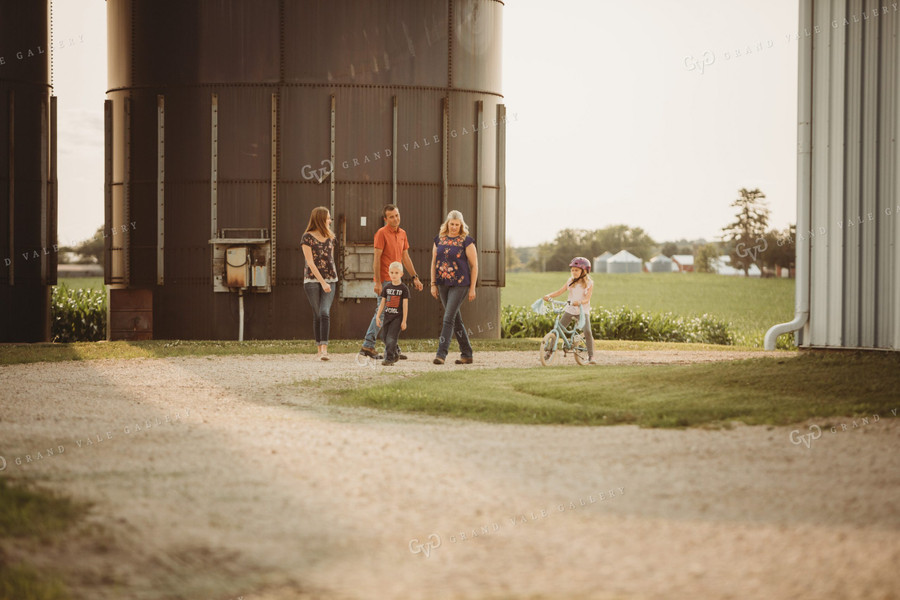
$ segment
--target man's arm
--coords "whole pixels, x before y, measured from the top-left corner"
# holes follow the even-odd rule
[[[380,278],[380,266],[383,249],[375,247],[374,250],[373,269],[374,277],[374,290],[376,295],[380,295],[382,288],[382,282]]]
[[[402,262],[408,272],[412,273],[414,277],[414,284],[418,292],[423,290],[423,285],[420,280],[409,256],[408,249],[404,249],[402,257]]]

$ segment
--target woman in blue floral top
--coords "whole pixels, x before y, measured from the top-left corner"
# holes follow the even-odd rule
[[[330,309],[335,296],[336,284],[338,280],[334,259],[335,235],[330,229],[331,219],[328,209],[320,206],[312,210],[308,226],[301,240],[301,246],[306,262],[304,273],[304,289],[312,306],[314,333],[318,350],[317,358],[321,360],[330,360],[327,351],[330,322]]]
[[[431,269],[431,292],[433,297],[440,299],[444,308],[442,331],[434,364],[444,364],[452,336],[456,336],[462,357],[454,362],[458,364],[471,364],[473,360],[473,351],[467,335],[467,331],[460,314],[460,306],[466,297],[472,302],[476,296],[475,290],[478,270],[477,253],[473,238],[468,235],[468,228],[461,213],[455,210],[449,213],[434,241]]]

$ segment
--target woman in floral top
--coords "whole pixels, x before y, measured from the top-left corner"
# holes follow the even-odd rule
[[[440,298],[445,310],[440,340],[434,364],[443,364],[448,353],[451,337],[456,336],[462,357],[454,362],[457,364],[471,364],[473,360],[473,352],[459,310],[464,298],[473,301],[477,295],[475,290],[478,270],[477,253],[473,238],[468,235],[468,228],[460,212],[455,210],[449,213],[434,241],[431,269],[431,294],[436,298]]]
[[[306,262],[304,273],[304,289],[312,306],[314,333],[318,350],[317,358],[321,360],[330,360],[327,351],[330,322],[330,309],[335,296],[336,284],[338,280],[334,259],[335,235],[330,229],[331,219],[328,209],[320,206],[312,210],[309,223],[301,241],[301,246]]]

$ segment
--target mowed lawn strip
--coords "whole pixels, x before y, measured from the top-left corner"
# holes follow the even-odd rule
[[[891,416],[890,410],[900,407],[900,355],[889,353],[809,354],[795,357],[749,359],[741,361],[690,365],[599,367],[561,367],[529,370],[515,369],[482,370],[465,373],[430,373],[389,384],[332,392],[333,403],[440,416],[450,416],[497,423],[593,425],[634,424],[645,427],[723,426],[734,420],[748,424],[786,425],[814,418],[825,419],[842,416]]]

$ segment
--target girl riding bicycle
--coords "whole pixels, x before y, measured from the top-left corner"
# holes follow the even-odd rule
[[[562,288],[543,297],[547,301],[568,291],[568,304],[565,308],[565,314],[560,319],[560,326],[567,327],[580,316],[582,306],[584,307],[585,319],[583,331],[587,346],[589,360],[589,364],[596,364],[593,358],[594,348],[590,322],[590,300],[593,290],[593,281],[589,275],[591,264],[587,258],[581,257],[576,257],[569,263],[571,276]]]

